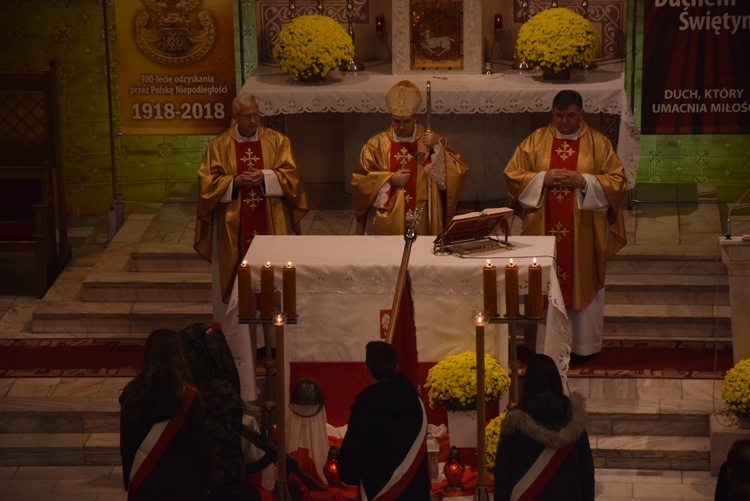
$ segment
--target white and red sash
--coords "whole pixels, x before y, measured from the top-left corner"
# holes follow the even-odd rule
[[[420,403],[422,411],[422,424],[419,432],[405,457],[400,465],[396,468],[391,477],[377,494],[370,500],[367,496],[361,481],[358,487],[357,500],[364,501],[392,501],[398,498],[404,490],[414,478],[419,468],[426,453],[426,442],[427,420],[424,406],[420,398]]]
[[[546,485],[562,463],[567,458],[573,447],[572,444],[558,449],[550,448],[545,448],[534,463],[530,467],[525,474],[515,485],[512,490],[510,498],[511,501],[530,501],[534,500]]]
[[[241,187],[239,195],[241,201],[240,216],[240,228],[241,256],[245,255],[255,235],[268,235],[267,205],[265,197],[260,186]],[[235,147],[238,175],[251,169],[256,170],[263,170],[264,165],[261,145],[260,141],[248,141],[244,142],[236,142]]]
[[[545,235],[551,235],[556,237],[556,244],[558,277],[562,294],[566,307],[570,307],[572,303],[573,261],[575,189],[567,187],[556,187],[551,189],[547,188],[545,198]],[[579,151],[579,140],[553,138],[550,162],[550,170],[557,169],[577,170]]]
[[[190,386],[186,386],[183,393],[183,401],[181,407],[167,420],[154,424],[136,452],[131,470],[128,491],[128,500],[132,499],[137,489],[159,460],[174,436],[181,426],[184,418],[196,394],[196,389]]]

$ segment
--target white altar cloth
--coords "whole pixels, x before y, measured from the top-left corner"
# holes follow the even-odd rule
[[[404,247],[404,238],[400,236],[256,236],[244,259],[251,265],[253,290],[260,291],[260,266],[270,261],[274,266],[277,290],[281,288],[282,267],[291,260],[296,270],[298,324],[285,327],[285,348],[288,362],[341,362],[364,361],[365,344],[380,337],[380,310],[390,310]],[[536,341],[536,350],[549,354],[558,362],[564,375],[568,365],[571,328],[566,315],[556,274],[552,272],[555,253],[554,237],[515,236],[510,238],[515,248],[474,254],[467,258],[433,255],[432,237],[420,237],[413,243],[409,264],[414,304],[419,362],[436,362],[449,355],[475,349],[475,329],[471,321],[472,310],[483,309],[482,268],[489,258],[498,268],[498,308],[502,313],[505,303],[504,268],[510,257],[519,267],[519,295],[527,292],[528,266],[535,256],[543,269],[543,283],[551,305],[546,312],[547,335]],[[223,324],[224,332],[235,356],[254,361],[255,353],[249,350],[249,327],[238,323],[236,282]],[[486,327],[487,353],[494,356],[507,369],[507,326],[495,324]],[[254,369],[241,373],[241,379],[254,378]]]
[[[635,185],[635,172],[640,156],[640,141],[625,89],[624,73],[597,70],[573,74],[572,80],[556,82],[543,81],[538,72],[508,71],[488,75],[449,74],[443,73],[436,75],[428,72],[418,75],[392,75],[369,71],[329,76],[326,84],[301,84],[288,75],[279,72],[247,78],[242,90],[258,97],[261,114],[268,115],[310,113],[388,113],[383,95],[392,85],[406,78],[412,81],[421,89],[425,89],[427,81],[431,81],[432,93],[432,113],[437,114],[484,114],[546,112],[550,111],[554,96],[562,89],[575,89],[584,97],[584,111],[591,114],[602,113],[620,116],[617,152],[624,165],[630,189]],[[424,113],[424,103],[420,113]]]

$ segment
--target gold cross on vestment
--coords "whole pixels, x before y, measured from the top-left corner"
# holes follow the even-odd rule
[[[576,152],[572,148],[567,142],[563,142],[557,150],[555,151],[559,157],[563,160],[565,160],[574,154]]]
[[[405,147],[403,147],[395,156],[395,157],[399,162],[402,168],[404,168],[405,164],[409,162],[413,157]]]
[[[408,204],[412,199],[411,195],[407,193],[405,193],[404,197],[405,203],[407,203]]]
[[[255,156],[252,150],[248,150],[245,154],[241,159],[241,161],[251,168],[254,167],[255,163],[260,159],[259,157]]]
[[[569,234],[569,230],[567,230],[561,222],[557,222],[553,229],[549,233],[557,238],[555,239],[559,242]]]
[[[561,201],[566,196],[571,193],[569,189],[567,188],[553,188],[552,193],[555,198],[559,201]]]
[[[255,209],[260,203],[263,199],[254,191],[251,191],[248,197],[247,197],[242,201],[251,207],[253,209]]]

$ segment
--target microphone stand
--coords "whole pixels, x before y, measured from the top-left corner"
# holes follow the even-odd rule
[[[732,236],[731,225],[731,214],[734,209],[737,208],[740,203],[750,192],[750,188],[748,188],[740,198],[732,205],[728,211],[727,216],[727,232],[725,235],[725,240],[731,240]]]

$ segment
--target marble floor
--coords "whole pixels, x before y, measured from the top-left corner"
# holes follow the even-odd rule
[[[688,253],[718,253],[718,237],[722,231],[719,204],[693,204],[686,213],[684,205],[661,203],[646,207],[639,203],[625,211],[630,242],[623,252],[656,254],[670,250]],[[0,466],[0,499],[11,501],[80,500],[126,500],[119,466]],[[721,382],[693,380],[573,379],[570,386],[589,397],[589,410],[635,407],[669,410],[692,408],[715,409]],[[597,469],[596,496],[598,500],[712,500],[716,479],[707,471],[607,469]],[[95,397],[115,406],[118,393],[127,380],[122,378],[42,378],[24,379],[0,378],[0,398],[25,397],[52,398]],[[0,337],[15,337],[22,333],[29,335],[30,315],[38,301],[24,283],[23,273],[16,273],[12,261],[18,258],[0,255],[0,263],[6,278],[0,286]],[[74,256],[59,281],[73,283],[91,270],[107,243],[106,216],[71,218],[69,232]],[[346,195],[323,188],[310,191],[315,210],[303,220],[305,234],[348,234],[354,231],[350,200]],[[117,443],[116,433],[91,434],[90,439]],[[617,440],[628,441],[628,437],[608,437],[592,435],[592,440]],[[143,213],[154,211],[153,207],[143,206]]]

